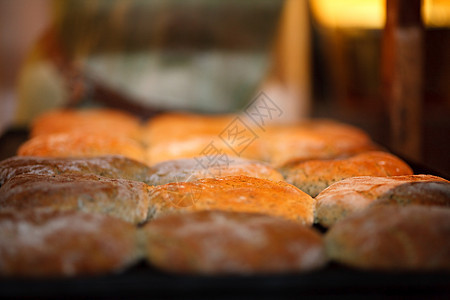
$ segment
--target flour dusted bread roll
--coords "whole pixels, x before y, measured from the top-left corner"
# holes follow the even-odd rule
[[[74,131],[63,133],[44,135],[35,137],[27,141],[18,148],[18,156],[60,157],[92,157],[106,155],[122,155],[140,161],[145,161],[145,151],[141,144],[130,138],[114,134],[114,128],[111,128],[112,131],[108,133],[78,131]]]
[[[287,182],[296,186],[313,197],[316,197],[319,193],[330,185],[346,178],[360,176],[383,176],[412,175],[413,171],[407,164],[395,156],[385,152],[375,151],[371,151],[356,155],[346,159],[314,160],[287,163],[280,169]]]
[[[403,207],[395,205],[386,205],[371,208],[351,216],[335,224],[327,233],[325,238],[326,250],[330,258],[344,264],[360,268],[374,270],[450,270],[450,208],[418,206],[414,205]]]
[[[0,274],[4,276],[25,276],[29,277],[70,276],[85,274],[95,274],[120,271],[136,261],[139,256],[136,245],[136,229],[133,225],[118,219],[107,216],[90,214],[72,211],[41,210],[33,210],[19,211],[13,210],[0,212]]]
[[[150,181],[152,185],[159,185],[174,182],[189,182],[204,178],[208,178],[245,175],[246,176],[279,181],[283,180],[283,176],[277,171],[266,163],[244,159],[243,158],[228,156],[219,157],[215,156],[201,156],[193,158],[173,160],[162,162],[153,166],[154,172]]]
[[[31,136],[33,137],[58,133],[65,133],[73,131],[80,131],[88,133],[93,131],[101,133],[105,132],[107,133],[113,131],[115,135],[120,135],[132,138],[139,138],[140,132],[140,122],[136,117],[119,110],[100,108],[98,109],[63,109],[50,111],[41,115],[34,120],[31,127]]]
[[[413,182],[422,182],[426,183],[441,182],[449,182],[443,178],[431,175],[410,175],[408,176],[401,176],[381,177],[365,176],[348,178],[333,184],[319,194],[316,198],[315,222],[327,227],[332,225],[340,219],[354,212],[360,211],[366,208],[373,202],[391,190],[401,185]]]
[[[146,246],[145,252],[150,263],[166,271],[181,273],[221,274],[237,273],[242,274],[288,272],[305,271],[320,268],[326,263],[321,235],[311,228],[306,227],[294,222],[268,216],[256,214],[224,212],[218,211],[203,211],[191,213],[169,215],[147,223],[142,229],[142,237]]]
[[[158,186],[152,189],[151,194],[151,200],[152,206],[155,210],[152,212],[156,217],[172,212],[178,212],[208,210],[217,210],[258,213],[281,217],[287,219],[294,220],[306,224],[312,224],[313,220],[313,200],[310,196],[291,185],[281,181],[275,182],[268,180],[244,176],[228,176],[230,177],[211,178],[203,179],[192,182],[174,183]]]
[[[342,157],[347,157],[359,153],[371,150],[376,150],[376,147],[366,133],[359,129],[352,126],[329,120],[324,120],[319,119],[306,121],[296,125],[284,126],[271,126],[266,128],[266,133],[261,135],[261,140],[264,145],[266,159],[276,166],[281,166],[290,161],[295,160],[324,159]]]
[[[150,179],[154,172],[151,168],[144,164],[120,155],[105,156],[81,158],[60,158],[38,157],[18,156],[9,158],[0,162],[0,186],[9,179],[17,175],[26,174],[49,175],[72,174],[92,174],[115,179],[125,179],[145,182],[149,183]]]
[[[150,187],[144,183],[140,182],[121,179],[113,179],[92,175],[84,175],[74,174],[46,176],[48,175],[24,174],[13,177],[0,188],[0,210],[12,208],[18,209],[39,208],[47,207],[62,210],[78,210],[88,212],[107,214],[134,223],[141,223],[147,219],[147,213],[149,206],[149,191]]]

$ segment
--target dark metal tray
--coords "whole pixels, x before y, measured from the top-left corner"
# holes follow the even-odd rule
[[[245,299],[249,298],[268,299],[297,299],[303,296],[328,296],[333,295],[363,297],[399,297],[404,296],[426,298],[450,298],[450,272],[376,272],[351,269],[335,263],[331,263],[324,269],[312,272],[271,275],[245,276],[200,276],[168,274],[156,269],[142,262],[120,274],[66,278],[25,279],[19,278],[0,278],[0,297],[17,298],[104,298],[108,299],[117,298],[146,298],[161,299],[168,298],[191,299]],[[0,139],[0,160],[14,155],[18,146],[28,138],[28,132],[24,130],[12,130],[5,133]],[[446,176],[419,164],[406,160],[417,174],[434,174],[442,177]]]

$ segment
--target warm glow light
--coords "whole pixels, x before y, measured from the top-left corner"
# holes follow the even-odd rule
[[[422,15],[425,21],[425,24],[430,27],[450,27],[450,0],[428,0],[424,2],[422,11]]]
[[[334,28],[353,28],[378,29],[383,27],[385,22],[385,0],[310,0],[312,12],[316,20],[323,26]],[[425,0],[422,11],[425,24],[428,27],[450,27],[450,0]]]
[[[384,25],[385,17],[385,0],[311,0],[310,2],[312,11],[317,21],[322,25],[335,28],[344,27],[371,28],[380,28]]]

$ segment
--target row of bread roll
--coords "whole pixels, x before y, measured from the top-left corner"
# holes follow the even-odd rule
[[[310,224],[312,222],[313,202],[311,197],[286,183],[277,183],[267,180],[241,176],[225,178],[210,178],[187,183],[173,183],[159,186],[144,194],[142,203],[146,203],[144,195],[148,195],[148,205],[146,209],[152,216],[162,220],[167,217],[178,219],[189,218],[186,214],[207,210],[219,210],[226,211],[230,214],[238,214],[244,212],[254,212],[266,214],[266,218],[280,217],[297,221],[296,223]],[[0,189],[0,195],[17,195],[25,191],[21,199],[4,200],[0,205],[3,211],[16,207],[24,208],[51,207],[65,210],[67,203],[73,209],[79,209],[83,211],[104,213],[137,223],[148,217],[138,219],[134,210],[138,206],[136,201],[128,201],[129,194],[120,194],[122,198],[113,196],[122,192],[110,192],[117,189],[117,182],[112,179],[106,180],[93,175],[81,175],[79,179],[75,174],[50,176],[31,174],[22,174],[10,178]],[[174,240],[168,239],[166,244],[160,244],[154,248],[147,242],[149,260],[163,268],[169,270],[208,272],[213,272],[207,264],[203,265],[201,260],[196,260],[191,269],[186,269],[186,259],[193,256],[189,249],[199,250],[199,245],[193,244],[186,240],[180,242],[186,252],[178,267],[171,268],[170,260],[159,250],[176,251],[170,245],[184,237],[174,232],[173,236]],[[443,179],[431,176],[415,175],[408,179],[411,183],[448,184],[438,189],[445,197],[449,184]],[[384,178],[382,184],[375,179],[373,185],[381,198],[385,195],[394,195],[392,185],[386,185],[386,180],[394,180],[390,178]],[[252,272],[247,269],[231,268],[228,262],[217,266],[217,272]],[[431,268],[445,268],[445,263],[438,263]],[[408,193],[402,188],[400,195],[409,199]],[[441,240],[445,240],[445,230],[438,232]],[[258,265],[263,270],[269,271],[273,267]],[[405,203],[402,197],[394,198],[399,203]],[[334,260],[341,261],[335,254],[329,253]],[[170,217],[171,212],[178,212],[177,217]],[[419,263],[411,268],[423,269]],[[317,265],[323,265],[323,258],[317,261]],[[46,179],[36,184],[37,177]],[[56,196],[52,201],[50,196],[53,192]],[[40,201],[30,200],[36,196]],[[157,232],[163,230],[155,225]],[[211,235],[220,235],[216,230]],[[396,215],[385,215],[387,219]],[[156,237],[150,233],[150,240]],[[432,229],[432,224],[424,223]],[[414,191],[423,190],[416,187]],[[332,249],[340,249],[337,245]],[[95,200],[98,195],[101,200]],[[381,227],[380,223],[374,227]],[[67,201],[62,200],[67,196]],[[396,269],[395,265],[390,269]]]
[[[171,183],[154,187],[141,182],[123,179],[113,179],[91,174],[74,174],[52,175],[22,174],[13,177],[6,181],[0,188],[0,210],[13,208],[22,209],[50,207],[61,210],[77,210],[107,214],[137,224],[142,223],[149,219],[173,212],[207,210],[217,210],[260,213],[282,217],[298,221],[305,224],[312,224],[314,212],[313,198],[293,186],[281,181],[277,182],[269,180],[245,176],[234,176],[202,179],[190,182]]]
[[[167,160],[194,157],[206,151],[218,151],[230,155],[238,155],[245,158],[254,159],[270,162],[273,166],[280,166],[292,160],[325,159],[340,157],[346,157],[363,152],[377,149],[377,147],[363,131],[352,126],[329,120],[310,120],[291,125],[280,126],[268,125],[264,128],[257,127],[246,118],[239,116],[222,116],[216,117],[196,115],[168,114],[150,120],[146,126],[147,160],[152,164]]]
[[[274,164],[283,166],[281,169],[289,182],[293,183],[314,195],[329,185],[336,181],[360,175],[385,176],[411,174],[411,170],[404,162],[389,154],[377,152],[357,154],[373,149],[373,145],[364,133],[352,127],[329,121],[310,121],[295,126],[266,128],[267,133],[260,133],[260,139],[255,140],[247,153],[242,154],[270,161]],[[150,191],[156,204],[150,208],[150,215],[163,215],[175,211],[194,211],[206,209],[219,209],[255,212],[270,212],[276,201],[270,201],[271,197],[263,190],[256,196],[265,200],[261,203],[253,200],[254,195],[245,192],[245,184],[236,186],[236,189],[243,188],[244,196],[237,198],[236,194],[227,201],[220,200],[222,193],[214,194],[214,185],[222,189],[220,177],[187,184],[169,184]],[[151,156],[158,161],[178,157],[195,156],[196,151],[203,151],[207,141],[221,147],[218,129],[233,118],[211,118],[195,116],[165,115],[152,121],[148,125],[153,135],[146,141],[147,151],[154,151]],[[316,198],[317,210],[315,219],[325,227],[337,221],[329,216],[340,218],[350,213],[365,208],[370,201],[379,197],[372,197],[373,192],[369,192],[368,201],[351,200],[351,195],[335,199],[334,194],[327,198],[331,200],[322,206],[321,195]],[[213,176],[205,176],[206,171],[199,172],[190,179],[187,171],[181,171],[177,166],[181,161],[175,162],[171,161],[157,165],[160,172],[155,178],[157,184],[165,183],[163,179],[179,181],[186,181],[204,177],[216,177],[212,171]],[[287,205],[283,202],[283,207],[271,214],[299,220],[308,224],[308,214],[298,214],[302,211],[311,212],[303,206]],[[381,185],[381,194],[386,195],[393,192],[395,185],[389,184],[393,179],[389,177],[374,185]],[[411,202],[409,190],[404,188],[404,202]],[[187,169],[194,164],[194,159],[187,160]],[[423,176],[417,176],[422,181],[431,181]],[[194,124],[190,132],[188,123]],[[244,200],[244,205],[239,204],[239,200]],[[349,201],[353,205],[345,206]],[[433,195],[428,198],[437,199]],[[203,193],[204,189],[211,192]],[[205,123],[211,123],[209,128]],[[355,157],[345,158],[355,154]],[[341,159],[328,160],[337,157]],[[308,176],[301,175],[309,172]],[[288,214],[289,209],[294,213]],[[310,161],[313,157],[317,160]],[[445,190],[445,185],[440,185]],[[328,220],[333,220],[328,225]]]
[[[142,223],[152,217],[173,211],[211,209],[265,213],[298,220],[304,223],[311,224],[313,220],[313,202],[312,198],[293,186],[281,181],[282,177],[276,170],[263,163],[237,158],[225,168],[211,166],[207,169],[198,170],[194,159],[168,162],[154,168],[150,168],[139,162],[120,156],[104,156],[86,159],[66,158],[14,157],[0,162],[0,205],[0,209],[50,207],[58,209],[105,213],[135,223]],[[217,176],[232,175],[225,178]]]
[[[104,156],[80,158],[64,157],[46,157],[16,156],[0,161],[0,186],[12,177],[23,174],[46,175],[56,175],[73,174],[96,175],[114,179],[124,179],[138,181],[151,185],[160,185],[173,182],[183,182],[194,181],[199,179],[241,175],[277,181],[283,180],[283,176],[271,166],[264,162],[248,160],[243,158],[226,156],[224,160],[213,164],[209,163],[215,158],[210,156],[201,156],[194,158],[173,160],[160,163],[150,167],[143,163],[120,155],[104,155]]]
[[[105,213],[135,223],[141,223],[158,213],[163,214],[173,210],[172,205],[190,197],[185,195],[191,185],[193,189],[210,191],[209,198],[217,198],[211,207],[234,210],[250,209],[256,212],[269,212],[268,203],[275,206],[275,200],[270,198],[278,195],[288,206],[300,199],[305,211],[298,218],[312,224],[313,211],[312,199],[298,189],[283,182],[281,174],[265,163],[236,158],[225,168],[210,165],[208,169],[198,168],[196,159],[167,162],[152,168],[131,159],[120,156],[103,156],[83,159],[70,158],[13,157],[0,162],[0,209],[50,207],[58,209]],[[241,194],[234,192],[234,199],[229,192],[220,191],[228,180],[236,188],[242,184]],[[161,197],[165,195],[170,190],[174,199],[167,203]],[[278,214],[287,216],[290,212],[287,207],[278,209]],[[246,206],[242,198],[248,198],[253,200]],[[252,199],[255,190],[262,199]],[[212,202],[204,198],[197,205]],[[269,189],[277,187],[278,191],[268,194]],[[230,175],[226,180],[219,180],[219,176]],[[219,200],[228,198],[226,205]],[[168,185],[162,185],[167,182],[175,182]],[[157,188],[151,185],[161,185]],[[174,194],[173,189],[179,192]],[[187,206],[181,209],[188,210]]]
[[[178,177],[179,164],[194,168],[193,162],[180,161],[153,169],[130,159],[118,156],[105,156],[87,159],[16,157],[0,162],[1,187],[0,194],[0,231],[7,237],[0,242],[0,273],[6,275],[33,276],[68,276],[121,270],[136,260],[136,253],[145,253],[152,264],[169,271],[215,274],[302,271],[322,267],[326,262],[321,235],[300,223],[311,224],[313,220],[313,205],[311,197],[287,183],[245,176],[234,176],[223,178],[213,178],[221,171],[211,167],[207,174],[197,173],[197,177],[211,177],[190,182],[171,183],[154,187],[135,180],[161,183],[174,177],[189,182],[186,171]],[[226,174],[246,173],[277,180],[283,176],[265,164],[237,159]],[[130,241],[135,239],[135,233],[127,223],[143,223],[151,217],[157,219],[151,220],[142,228],[138,245],[146,245],[143,250],[130,245]],[[115,232],[122,226],[128,237],[119,234],[112,238],[107,234],[103,234],[103,223],[115,223],[110,232]],[[193,189],[200,193],[191,206],[183,202]],[[50,242],[66,231],[70,244],[65,238],[55,243]],[[192,250],[197,256],[195,263],[185,266],[186,259],[192,259]],[[191,224],[191,233],[184,234],[186,220]],[[173,261],[173,251],[181,251],[177,255],[179,265]],[[201,259],[208,250],[210,255]],[[102,241],[102,236],[112,241]],[[266,260],[269,255],[276,260]],[[87,240],[81,244],[81,236]],[[171,224],[166,229],[162,224]],[[117,243],[122,245],[116,250]],[[178,243],[181,248],[173,247]]]
[[[299,272],[321,268],[331,259],[350,266],[372,270],[450,270],[450,242],[448,238],[450,231],[450,209],[412,205],[405,207],[387,205],[368,209],[339,222],[322,238],[319,232],[297,223],[265,215],[217,211],[203,211],[168,215],[149,222],[139,229],[128,223],[109,216],[70,211],[65,212],[50,210],[0,211],[0,276],[69,276],[121,271],[144,256],[153,265],[165,271],[190,274],[249,274]]]
[[[327,261],[325,254],[322,236],[315,230],[297,223],[265,215],[217,211],[205,211],[164,216],[139,228],[127,222],[110,216],[73,211],[61,211],[49,209],[35,209],[33,210],[8,210],[0,212],[0,276],[52,277],[59,276],[72,276],[122,271],[144,257],[154,266],[170,272],[197,274],[249,274],[299,272],[317,269],[324,266]]]
[[[166,271],[189,274],[254,274],[300,272],[322,268],[331,259],[350,266],[372,270],[449,270],[450,235],[450,209],[437,207],[411,206],[403,207],[388,205],[368,209],[339,222],[322,238],[321,234],[313,229],[294,222],[259,214],[213,211],[203,211],[168,215],[149,222],[140,228],[110,216],[89,214],[80,212],[47,210],[6,211],[0,212],[0,276],[70,276],[120,271],[133,264],[143,256],[154,266]]]
[[[60,110],[43,114],[34,121],[31,131],[32,138],[19,148],[18,154],[26,156],[77,157],[87,157],[111,154],[120,154],[152,165],[164,161],[183,158],[188,158],[217,153],[265,161],[278,166],[292,160],[299,160],[345,157],[377,148],[366,133],[352,126],[328,120],[311,120],[288,126],[278,126],[268,125],[264,128],[257,127],[246,118],[236,115],[221,115],[217,116],[180,113],[170,113],[157,116],[142,124],[134,117],[119,111],[92,109],[90,110]]]
[[[151,184],[159,184],[207,177],[207,172],[217,177],[220,172],[223,176],[232,175],[260,176],[248,171],[250,166],[241,169],[242,163],[228,163],[246,157],[271,161],[272,166],[281,164],[280,169],[288,182],[295,185],[312,196],[316,196],[323,189],[336,181],[355,176],[378,176],[411,175],[412,171],[404,162],[391,154],[379,151],[366,152],[374,147],[368,136],[354,127],[326,120],[307,121],[295,126],[268,127],[265,132],[259,132],[260,136],[246,147],[238,158],[219,136],[221,128],[233,123],[235,116],[206,116],[186,114],[165,114],[150,120],[147,124],[142,126],[146,147],[129,136],[117,134],[112,130],[101,132],[105,127],[100,127],[92,132],[87,131],[88,117],[95,116],[92,126],[104,119],[106,124],[121,121],[131,123],[130,117],[118,117],[108,110],[86,111],[60,111],[61,117],[57,118],[59,112],[47,113],[34,122],[34,137],[19,148],[18,154],[23,156],[78,157],[93,157],[106,154],[120,154],[148,164],[160,161],[157,166],[160,172]],[[49,131],[50,124],[72,119],[67,126],[56,126],[56,133]],[[83,131],[72,128],[80,118]],[[213,155],[203,157],[198,154],[210,151]],[[191,157],[186,159],[172,160],[178,157]],[[185,178],[179,178],[181,173],[185,173]],[[274,179],[271,175],[262,178]],[[221,153],[212,153],[217,149]],[[195,173],[190,177],[189,172]],[[167,176],[163,175],[167,171]]]
[[[135,262],[143,256],[154,266],[166,271],[189,274],[255,274],[297,272],[319,269],[331,259],[350,266],[372,270],[450,270],[450,242],[448,238],[450,231],[450,209],[437,207],[411,206],[403,207],[387,205],[370,208],[339,222],[322,238],[319,232],[298,223],[265,215],[218,211],[203,211],[168,215],[149,222],[139,229],[128,223],[109,216],[70,211],[65,212],[50,210],[0,211],[0,232],[3,238],[0,242],[0,276],[69,276],[121,271]]]

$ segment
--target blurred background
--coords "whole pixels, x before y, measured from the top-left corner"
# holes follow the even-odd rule
[[[388,147],[392,146],[392,118],[389,114],[390,101],[383,92],[383,36],[386,19],[386,2],[382,0],[278,0],[230,1],[205,0],[99,1],[0,0],[0,133],[16,128],[25,128],[37,114],[54,107],[106,105],[126,109],[148,117],[157,111],[182,110],[213,113],[234,112],[246,106],[258,92],[263,91],[283,109],[286,123],[309,117],[329,117],[359,126],[370,134],[374,140]],[[419,128],[414,133],[420,143],[417,149],[409,153],[403,149],[400,155],[408,156],[446,174],[450,172],[450,0],[423,0],[420,14],[423,23],[422,56]]]

